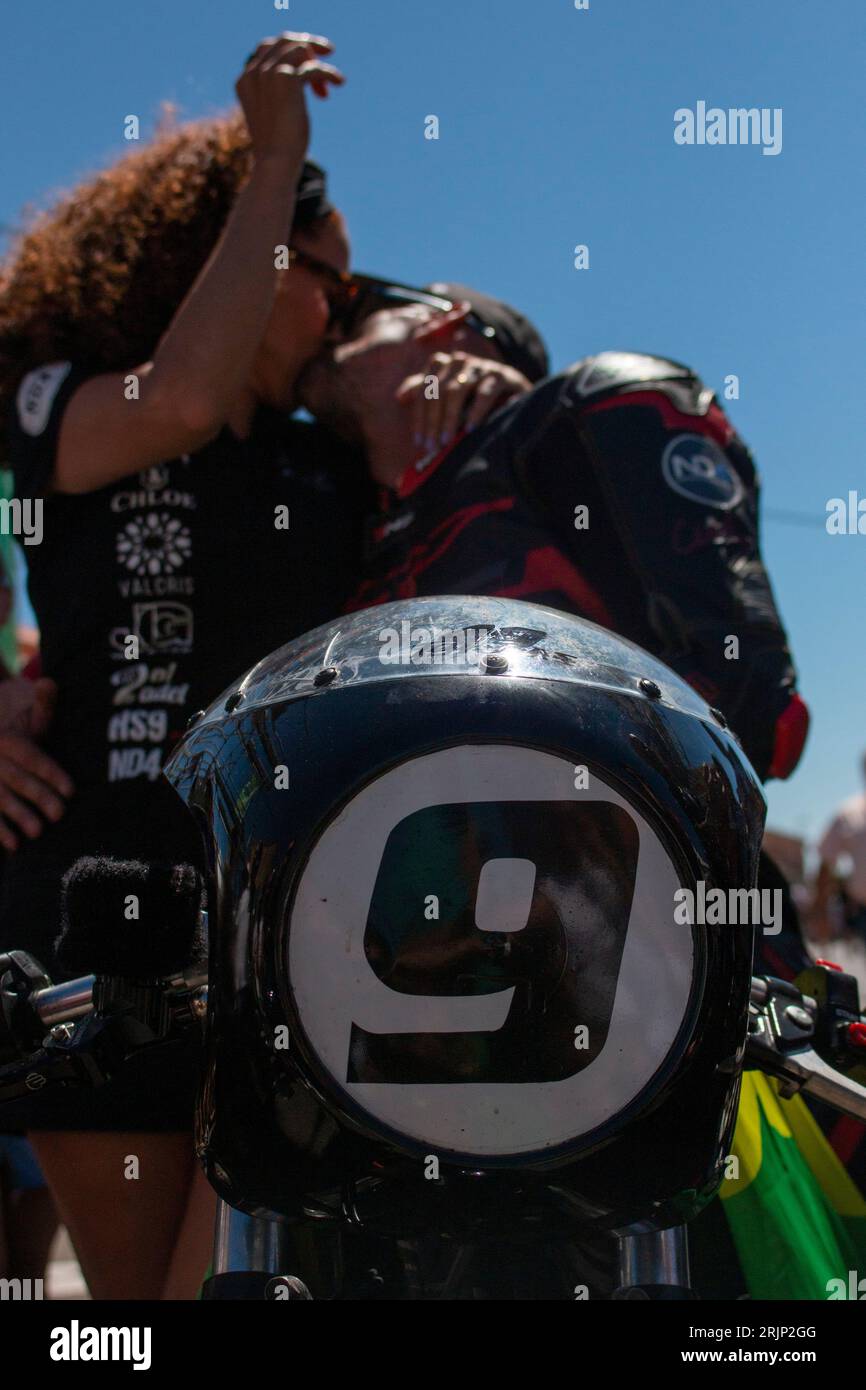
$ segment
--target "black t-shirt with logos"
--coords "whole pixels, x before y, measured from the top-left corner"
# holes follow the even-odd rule
[[[248,440],[240,441],[227,429],[198,453],[150,468],[86,495],[42,494],[54,463],[60,424],[67,401],[90,372],[73,364],[53,363],[25,377],[7,428],[8,460],[31,536],[23,537],[31,600],[40,628],[43,672],[59,684],[57,713],[44,745],[72,776],[78,790],[65,818],[9,861],[0,943],[28,947],[28,941],[9,938],[24,926],[23,903],[38,900],[44,917],[58,875],[80,852],[162,858],[196,850],[159,770],[192,715],[265,654],[339,613],[358,578],[367,486],[361,461],[317,425],[261,410]]]

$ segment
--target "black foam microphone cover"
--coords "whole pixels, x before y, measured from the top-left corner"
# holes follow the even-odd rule
[[[119,860],[95,856],[80,858],[65,875],[61,887],[61,930],[54,947],[61,966],[72,973],[122,976],[138,980],[166,977],[179,972],[202,953],[200,912],[203,905],[202,877],[192,865]]]

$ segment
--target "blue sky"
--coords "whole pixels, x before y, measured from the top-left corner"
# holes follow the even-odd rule
[[[88,0],[85,6],[48,0],[4,7],[0,76],[3,123],[0,224],[15,225],[22,209],[123,151],[122,119],[136,113],[149,133],[162,100],[175,101],[189,117],[225,108],[243,59],[261,37],[287,28],[318,31],[334,39],[348,86],[314,111],[313,152],[331,172],[333,194],[351,221],[357,267],[419,282],[445,277],[474,284],[521,306],[545,332],[557,367],[604,347],[639,348],[685,360],[719,391],[730,372],[740,377],[740,399],[727,407],[755,454],[764,480],[764,549],[815,723],[806,756],[792,782],[769,789],[771,824],[814,835],[840,798],[859,789],[858,758],[866,745],[866,535],[828,536],[824,527],[827,500],[855,489],[866,499],[862,260],[864,223],[862,74],[866,69],[866,23],[859,0],[835,0],[830,7],[801,1],[590,0],[589,11],[576,11],[573,0],[377,0],[292,0],[286,12],[266,0]],[[782,152],[770,158],[757,146],[675,145],[674,111],[701,101],[709,106],[782,108]],[[578,242],[590,247],[590,270],[575,271],[572,255]],[[425,116],[439,116],[440,140],[424,140]]]

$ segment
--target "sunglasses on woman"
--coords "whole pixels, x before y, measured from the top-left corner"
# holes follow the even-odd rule
[[[321,280],[331,312],[331,323],[342,322],[342,317],[349,309],[357,294],[354,276],[347,272],[340,271],[318,258],[291,246],[288,251],[289,266],[297,266],[309,271]]]

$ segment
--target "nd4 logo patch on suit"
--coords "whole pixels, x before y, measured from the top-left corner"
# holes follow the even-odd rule
[[[743,483],[721,447],[708,435],[682,434],[669,441],[662,458],[662,471],[666,482],[672,490],[694,502],[719,509],[730,510],[737,506],[744,497]]]
[[[332,1084],[375,1120],[438,1149],[496,1155],[542,1150],[588,1133],[629,1104],[649,1083],[674,1045],[688,1006],[694,970],[691,931],[674,924],[673,907],[679,876],[659,837],[636,809],[594,774],[588,790],[576,790],[573,763],[548,752],[511,744],[469,744],[431,753],[401,764],[364,787],[326,828],[307,858],[291,910],[288,974],[300,1025]]]

